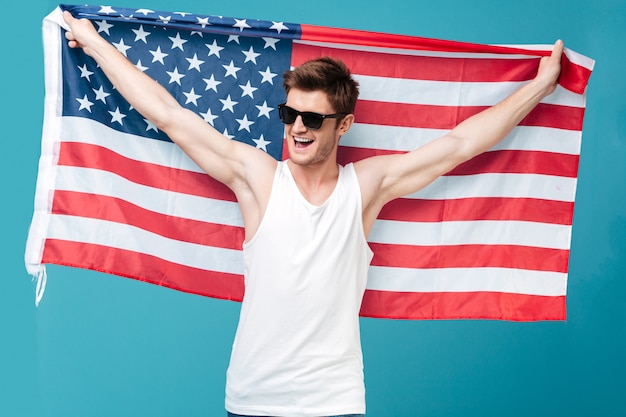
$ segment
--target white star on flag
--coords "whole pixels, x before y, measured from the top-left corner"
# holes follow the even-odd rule
[[[91,113],[91,105],[92,107],[94,103],[88,100],[88,98],[86,94],[82,99],[78,98],[76,99],[80,104],[79,110],[81,110],[85,109],[89,112]]]
[[[240,85],[240,87],[243,91],[242,93],[242,97],[247,96],[254,99],[253,94],[258,88],[252,87],[249,80],[248,80],[246,85]]]
[[[177,83],[178,85],[182,85],[180,81],[185,75],[178,72],[178,68],[176,67],[175,66],[174,71],[170,72],[171,71],[166,71],[167,73],[170,77],[169,83]]]
[[[206,91],[210,89],[216,91],[214,92],[218,92],[217,87],[220,83],[221,85],[221,81],[216,81],[213,74],[212,74],[210,78],[211,79],[208,79],[204,78],[203,80],[206,84],[205,92]]]
[[[221,47],[217,45],[217,41],[214,39],[212,44],[211,45],[207,44],[205,44],[209,49],[208,57],[209,56],[214,55],[220,58],[220,51],[224,49],[224,47]]]
[[[109,14],[116,13],[116,12],[112,7],[108,6],[101,6],[101,8],[98,13]]]
[[[250,27],[247,23],[246,19],[241,20],[239,19],[235,19],[236,23],[232,26],[238,28],[242,31],[245,29],[250,28]]]
[[[97,21],[95,22],[98,27],[97,32],[100,33],[104,32],[105,33],[108,35],[110,35],[109,29],[113,27],[113,25],[109,24],[107,21],[103,20],[101,21]]]
[[[223,65],[223,68],[227,70],[226,71],[225,77],[230,76],[234,77],[236,80],[237,76],[237,72],[242,68],[236,67],[235,68],[233,61],[231,60],[229,65]]]
[[[276,50],[276,45],[279,41],[279,39],[275,38],[270,38],[264,37],[262,38],[265,42],[264,49],[271,48],[274,50]]]
[[[244,129],[249,132],[250,132],[250,127],[253,123],[254,125],[254,121],[249,121],[246,114],[245,116],[245,113],[242,119],[236,119],[236,120],[239,124],[239,131],[244,130]]]
[[[136,13],[140,13],[146,16],[149,14],[155,13],[153,12],[155,11],[148,9],[140,9],[136,10]]]
[[[153,58],[152,63],[157,62],[157,61],[164,65],[164,63],[163,59],[168,56],[168,54],[161,51],[161,49],[160,44],[155,51],[149,51],[153,56]]]
[[[187,40],[183,39],[180,37],[180,33],[176,33],[176,37],[170,37],[168,38],[172,41],[172,45],[171,49],[179,48],[182,51],[184,51],[183,45],[188,42]]]
[[[123,38],[117,43],[113,42],[113,44],[116,48],[119,51],[125,56],[127,56],[127,51],[132,47],[130,46],[125,45]]]
[[[239,103],[231,99],[231,95],[229,94],[225,100],[221,99],[220,98],[220,102],[222,102],[223,106],[222,111],[228,110],[234,113],[234,106]]]
[[[196,54],[195,52],[192,58],[187,58],[185,59],[189,62],[189,66],[188,70],[195,69],[200,72],[200,65],[201,65],[206,61],[200,60],[198,59]]]
[[[265,140],[263,134],[261,134],[259,138],[260,139],[253,139],[253,140],[255,143],[257,148],[267,152],[267,144],[268,146],[271,142]]]
[[[192,103],[197,106],[197,100],[202,96],[200,95],[195,94],[194,88],[193,88],[187,93],[188,92],[183,92],[183,93],[187,98],[186,102],[184,103],[187,104]]]
[[[89,81],[91,81],[90,78],[90,76],[95,74],[87,69],[87,65],[86,64],[81,67],[80,66],[78,67],[80,70],[81,71],[80,76],[81,78],[85,78]]]
[[[261,106],[257,105],[256,106],[256,107],[259,111],[258,117],[260,118],[260,117],[264,116],[270,119],[270,112],[274,110],[275,109],[269,106],[268,106],[266,101],[265,100]]]
[[[273,85],[273,78],[277,76],[277,74],[271,72],[269,66],[268,66],[265,71],[259,71],[259,75],[260,73],[262,77],[262,79],[261,83],[268,82]]]
[[[118,122],[118,123],[123,125],[123,121],[122,121],[126,116],[119,111],[119,107],[118,106],[114,112],[109,111],[110,114],[112,118],[111,119],[111,123]]]
[[[290,29],[286,26],[285,26],[283,22],[276,22],[272,21],[273,25],[269,28],[275,30],[279,33],[281,33],[282,30],[286,30]]]
[[[104,91],[102,86],[100,86],[100,87],[98,90],[94,89],[92,89],[96,95],[96,100],[99,100],[106,104],[106,97],[110,96],[110,94]]]
[[[251,45],[248,51],[242,51],[242,52],[246,57],[244,63],[251,61],[255,64],[257,63],[256,61],[256,57],[257,57],[261,54],[254,52],[254,51],[252,46]]]
[[[147,44],[147,36],[151,34],[150,32],[146,32],[143,27],[143,25],[140,25],[139,29],[132,29],[136,36],[135,38],[135,42],[136,42],[140,40],[146,44]]]

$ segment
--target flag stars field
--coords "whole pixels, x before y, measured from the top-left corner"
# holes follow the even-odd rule
[[[139,69],[170,90],[182,105],[196,112],[205,121],[229,137],[258,146],[277,158],[281,158],[283,128],[274,109],[284,100],[284,92],[276,87],[275,79],[289,67],[288,41],[272,37],[271,32],[280,34],[290,30],[283,22],[275,22],[227,18],[219,16],[199,16],[183,12],[161,13],[148,9],[114,9],[107,6],[72,6],[91,8],[90,15],[98,31]],[[170,140],[134,110],[129,108],[126,103],[89,59],[79,58],[75,76],[83,80],[81,90],[74,93],[75,112],[79,114],[93,113],[95,107],[101,109],[93,116],[119,129],[165,140]],[[261,37],[247,37],[248,30],[257,30],[264,26],[266,35]],[[191,29],[187,31],[170,27],[173,22],[179,24],[184,21]],[[212,26],[218,26],[222,32],[206,32]],[[145,19],[153,19],[154,24],[147,24]],[[141,17],[138,22],[133,16]]]

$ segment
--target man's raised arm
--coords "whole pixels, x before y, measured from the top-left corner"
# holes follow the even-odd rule
[[[190,110],[183,108],[167,90],[137,68],[112,45],[99,35],[90,21],[85,19],[76,19],[66,10],[63,16],[70,29],[65,35],[71,48],[80,48],[97,62],[99,66],[115,87],[135,109],[164,132],[209,175],[228,186],[240,197],[254,190],[254,185],[249,183],[249,178],[254,178],[259,174],[258,170],[266,171],[272,175],[275,161],[267,154],[253,147],[228,139]]]
[[[465,120],[446,135],[406,154],[373,157],[358,163],[357,170],[363,191],[364,209],[364,224],[369,227],[384,204],[393,199],[416,192],[458,165],[488,150],[504,138],[541,100],[555,91],[561,68],[561,56],[563,52],[563,42],[559,40],[554,45],[551,55],[541,59],[536,77],[501,102]]]

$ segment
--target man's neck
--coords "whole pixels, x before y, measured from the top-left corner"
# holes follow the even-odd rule
[[[335,161],[330,159],[324,163],[304,166],[296,164],[289,160],[287,162],[291,173],[301,193],[311,204],[320,205],[324,203],[333,192],[337,183],[339,172],[339,167]]]

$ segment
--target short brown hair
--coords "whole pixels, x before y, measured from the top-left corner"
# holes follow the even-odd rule
[[[287,94],[293,88],[308,91],[321,90],[327,94],[329,102],[337,113],[345,113],[350,114],[354,112],[359,92],[359,87],[358,82],[353,79],[347,66],[340,60],[327,57],[321,57],[304,63],[292,70],[288,70],[284,74],[283,86]]]

